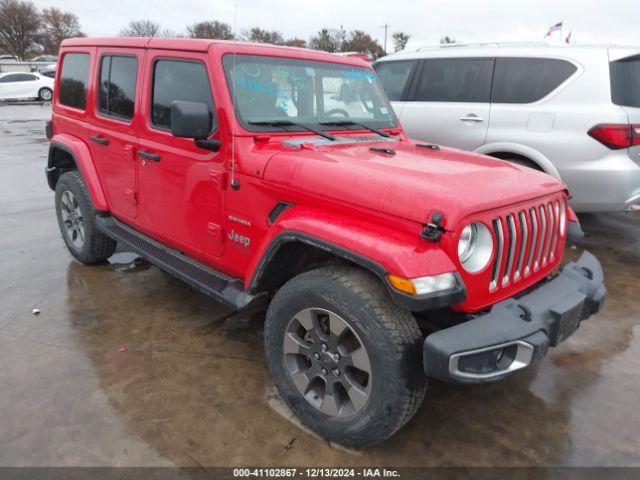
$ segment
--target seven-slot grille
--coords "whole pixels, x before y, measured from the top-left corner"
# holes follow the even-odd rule
[[[556,258],[559,241],[561,217],[566,219],[566,215],[561,216],[560,212],[566,209],[565,198],[558,197],[550,199],[510,212],[501,215],[492,219],[492,224],[496,244],[489,290],[492,292],[522,279],[552,263]]]

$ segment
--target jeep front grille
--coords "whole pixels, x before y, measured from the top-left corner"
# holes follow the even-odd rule
[[[492,224],[496,245],[489,291],[492,292],[516,282],[544,268],[553,262],[557,254],[561,209],[566,209],[565,198],[556,198],[513,211],[504,213],[492,219]]]

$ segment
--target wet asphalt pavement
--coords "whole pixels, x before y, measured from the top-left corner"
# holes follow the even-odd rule
[[[38,105],[0,106],[0,418],[0,466],[103,465],[131,466],[174,465],[182,466],[307,465],[341,466],[480,465],[635,465],[640,467],[640,214],[592,215],[581,218],[587,235],[584,245],[566,252],[575,259],[584,247],[599,257],[604,267],[609,294],[603,312],[582,324],[578,332],[537,365],[503,382],[478,386],[451,385],[433,381],[428,388],[426,400],[413,420],[386,443],[363,451],[352,451],[330,445],[303,431],[289,416],[277,396],[267,371],[262,344],[262,321],[258,318],[225,318],[230,312],[216,302],[148,264],[132,262],[134,255],[118,252],[107,265],[84,267],[71,258],[60,236],[53,207],[54,195],[47,187],[44,174],[48,144],[44,136],[44,120],[50,117],[50,107]]]

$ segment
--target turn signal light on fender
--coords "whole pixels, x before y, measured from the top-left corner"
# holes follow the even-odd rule
[[[418,295],[424,295],[452,289],[456,286],[456,278],[452,272],[442,274],[411,279],[408,279],[393,275],[388,275],[388,279],[393,288],[399,291],[413,296]]]

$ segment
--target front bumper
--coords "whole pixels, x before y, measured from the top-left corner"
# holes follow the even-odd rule
[[[490,311],[461,324],[431,334],[424,341],[424,367],[426,376],[443,380],[475,383],[498,380],[539,360],[545,356],[549,346],[555,346],[572,334],[578,327],[581,321],[596,313],[601,309],[606,293],[603,281],[603,272],[599,261],[591,254],[585,251],[578,261],[569,263],[557,277],[539,285],[533,290],[518,298],[512,298],[494,305]]]

